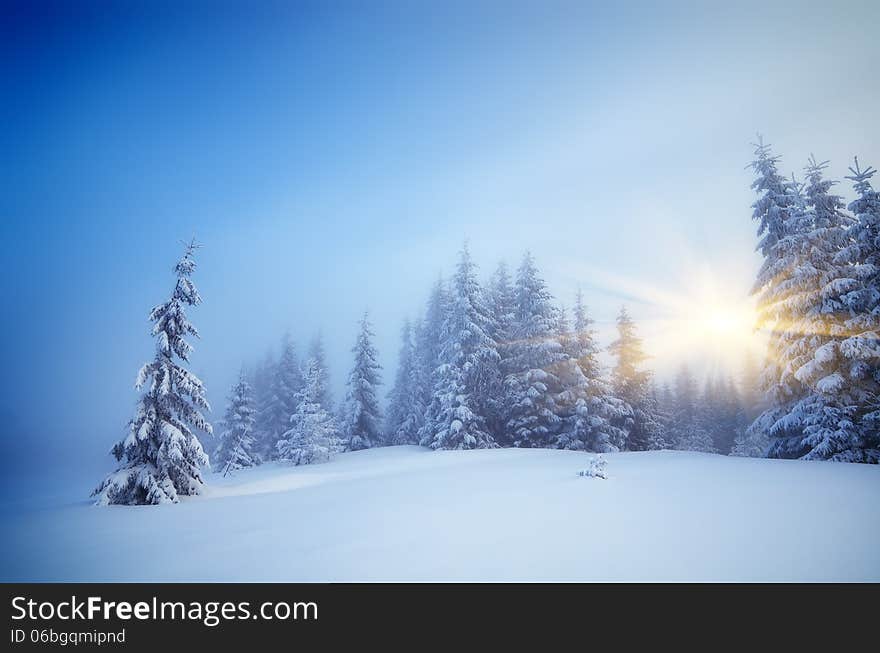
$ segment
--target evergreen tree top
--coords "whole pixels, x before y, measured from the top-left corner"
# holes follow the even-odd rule
[[[583,294],[580,287],[577,289],[575,303],[573,311],[574,321],[574,329],[579,334],[590,329],[594,321],[588,317],[587,309],[583,301]]]
[[[609,345],[608,349],[617,359],[613,372],[615,383],[618,387],[629,385],[642,387],[646,385],[652,374],[646,370],[640,370],[639,366],[649,358],[642,348],[642,340],[638,337],[635,324],[624,305],[620,310],[617,319],[618,338]]]
[[[753,211],[752,218],[759,223],[758,234],[761,238],[758,247],[765,257],[770,256],[777,241],[784,237],[787,232],[786,222],[789,216],[789,208],[798,203],[798,188],[796,182],[787,180],[778,172],[779,157],[771,154],[770,145],[763,142],[763,137],[758,134],[758,141],[755,145],[754,159],[749,165],[754,172],[756,177],[751,186],[760,197],[752,204]]]
[[[857,157],[854,157],[854,166],[848,168],[852,174],[845,177],[854,182],[854,188],[860,196],[864,196],[874,192],[870,180],[877,171],[870,166],[863,170],[860,167]]]
[[[841,196],[831,194],[830,189],[838,182],[824,178],[823,171],[828,167],[829,161],[817,162],[812,153],[805,169],[807,181],[804,191],[808,204],[814,208],[814,226],[821,228],[837,226],[851,220],[842,214],[845,204]]]
[[[194,252],[201,247],[193,240],[185,245],[185,251],[174,267],[177,280],[171,297],[165,302],[155,307],[150,311],[148,319],[154,323],[151,333],[156,339],[157,353],[170,358],[174,355],[187,362],[193,347],[183,338],[187,335],[199,337],[198,331],[188,320],[183,306],[195,306],[201,303],[201,298],[190,278],[196,267]]]
[[[530,252],[526,252],[517,273],[516,286],[516,320],[519,329],[518,338],[527,338],[551,334],[556,320],[556,310],[553,304],[553,299],[538,271],[533,258]]]

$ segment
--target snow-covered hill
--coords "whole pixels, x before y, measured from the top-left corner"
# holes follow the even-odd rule
[[[608,456],[608,480],[578,477],[577,472],[588,465],[589,454],[553,450],[431,451],[415,447],[396,447],[342,454],[330,463],[295,468],[274,465],[238,472],[231,478],[210,477],[207,495],[172,506],[99,508],[83,503],[9,516],[1,580],[154,580],[353,581],[376,580],[628,580],[673,581],[880,580],[880,466],[747,459],[679,452],[622,453]]]

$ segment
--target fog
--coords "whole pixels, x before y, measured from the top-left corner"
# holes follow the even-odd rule
[[[750,3],[718,9],[683,4],[673,10],[633,4],[614,10],[579,3],[501,12],[452,5],[421,15],[402,8],[321,10],[266,6],[259,14],[71,15],[18,15],[3,63],[3,137],[2,252],[3,370],[0,381],[6,507],[55,490],[81,499],[113,464],[106,451],[123,432],[135,403],[134,373],[154,352],[146,314],[174,288],[171,269],[186,238],[201,242],[194,279],[205,302],[189,314],[201,333],[190,362],[206,384],[216,420],[239,368],[262,358],[289,331],[302,355],[315,333],[323,333],[337,401],[341,399],[359,316],[369,310],[388,388],[393,377],[401,322],[418,314],[437,275],[450,273],[465,240],[486,278],[502,258],[513,268],[529,249],[558,300],[570,305],[580,285],[605,346],[611,341],[615,312],[626,303],[645,337],[653,368],[662,380],[685,360],[703,371],[721,365],[709,347],[675,351],[659,345],[672,306],[662,296],[688,297],[696,278],[708,279],[721,303],[746,299],[757,267],[748,164],[756,129],[783,155],[782,169],[800,174],[810,152],[832,162],[828,175],[841,179],[852,156],[880,165],[880,131],[876,126],[879,7],[866,3]]]

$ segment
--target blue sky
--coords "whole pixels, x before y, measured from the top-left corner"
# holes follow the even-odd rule
[[[359,314],[370,309],[387,378],[391,380],[400,321],[416,313],[432,280],[451,267],[465,238],[487,275],[501,257],[513,265],[530,248],[556,295],[568,303],[580,284],[606,343],[615,312],[624,301],[641,323],[659,375],[666,375],[683,357],[708,366],[711,352],[670,350],[661,333],[685,298],[713,296],[720,305],[745,299],[757,264],[747,165],[755,132],[762,131],[784,157],[783,169],[800,172],[810,152],[833,162],[829,173],[840,178],[854,153],[866,163],[880,164],[880,131],[876,128],[880,6],[873,2],[578,3],[189,3],[4,5],[0,134],[2,145],[3,362],[0,399],[6,465],[23,474],[44,450],[49,468],[98,479],[111,464],[105,453],[124,427],[134,403],[133,374],[152,351],[145,314],[169,293],[180,240],[194,235],[203,243],[196,279],[206,303],[191,314],[202,335],[192,365],[205,379],[217,417],[239,364],[260,357],[288,329],[302,347],[319,328],[325,335],[337,392],[341,392]]]

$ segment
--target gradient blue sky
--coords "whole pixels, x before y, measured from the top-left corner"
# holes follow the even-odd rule
[[[840,178],[853,154],[880,165],[880,131],[877,127],[880,4],[873,2],[610,2],[198,3],[3,3],[1,141],[2,361],[0,404],[6,485],[62,475],[76,480],[74,496],[83,496],[113,464],[106,452],[124,428],[134,403],[133,374],[152,352],[146,312],[169,293],[180,239],[195,235],[203,243],[196,280],[206,303],[191,314],[203,335],[192,358],[219,416],[239,363],[260,357],[287,328],[303,347],[314,331],[324,331],[337,392],[341,392],[358,315],[369,307],[390,383],[401,319],[416,313],[432,280],[450,268],[465,237],[486,275],[502,257],[512,265],[530,248],[556,294],[567,303],[581,284],[604,339],[621,302],[641,321],[661,377],[683,357],[658,344],[652,325],[698,285],[713,287],[721,300],[745,298],[757,265],[750,211],[750,143],[759,129],[784,157],[783,169],[801,171],[809,153],[832,160],[831,174]]]

